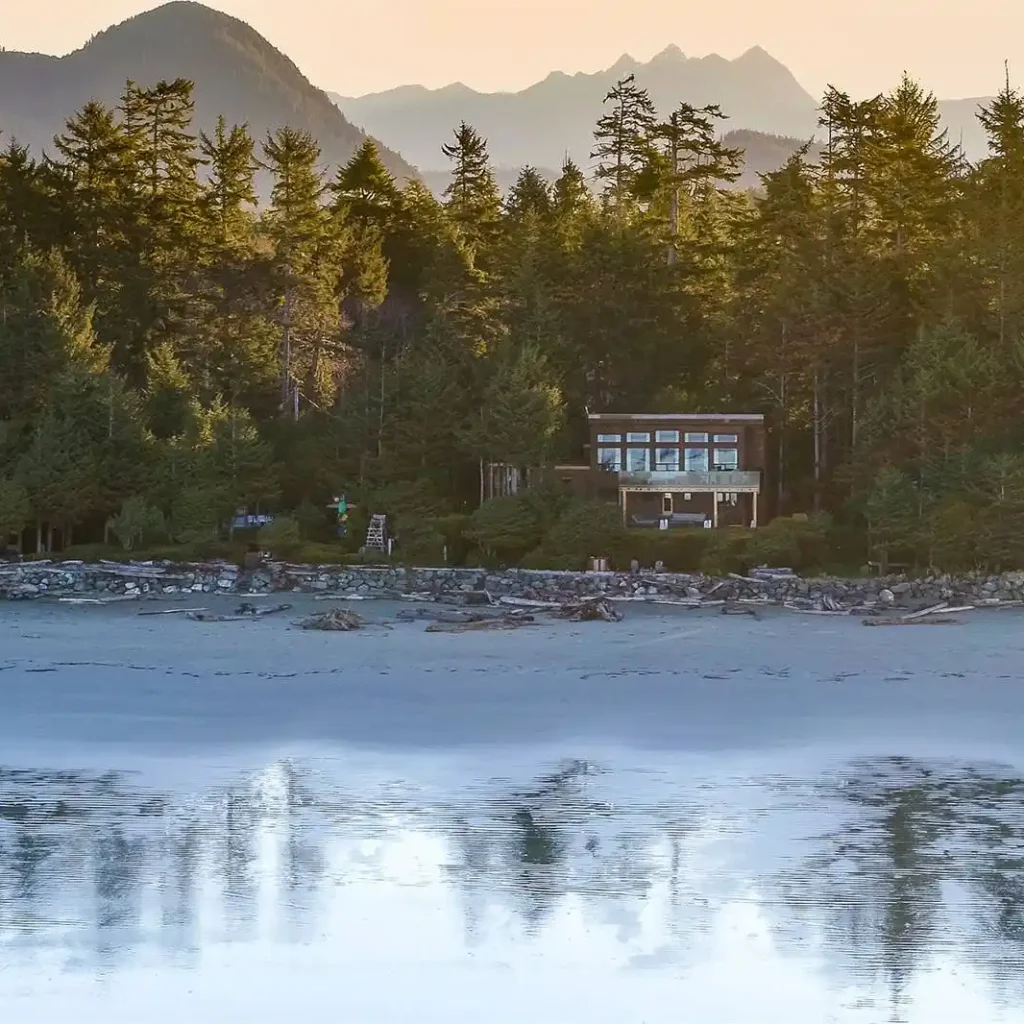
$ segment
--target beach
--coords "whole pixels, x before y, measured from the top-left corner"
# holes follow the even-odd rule
[[[0,605],[0,763],[3,767],[0,881],[0,1005],[14,1009],[12,1020],[221,1020],[226,1012],[262,1022],[289,1019],[604,1022],[733,1021],[1024,1020],[1014,968],[1024,951],[1024,615],[1015,610],[977,611],[955,626],[868,630],[853,616],[818,617],[765,608],[755,617],[628,604],[622,623],[546,621],[509,631],[427,633],[423,622],[396,622],[397,602],[350,602],[369,623],[354,633],[302,632],[295,620],[329,605],[301,595],[274,595],[294,608],[250,621],[194,622],[182,615],[139,615],[171,602],[78,605],[41,601]],[[204,596],[199,604],[227,614],[239,599]]]

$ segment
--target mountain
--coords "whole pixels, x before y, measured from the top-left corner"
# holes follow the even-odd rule
[[[406,86],[357,98],[330,95],[349,119],[401,150],[416,166],[429,171],[447,167],[440,148],[461,120],[469,122],[487,138],[492,159],[497,166],[518,167],[526,163],[544,167],[560,167],[567,153],[583,167],[589,167],[593,125],[601,114],[603,97],[619,78],[633,72],[639,85],[647,88],[658,110],[667,113],[682,100],[698,105],[718,103],[729,116],[725,128],[745,128],[785,136],[808,138],[816,131],[816,101],[783,65],[758,47],[731,61],[716,55],[689,59],[676,47],[670,47],[644,65],[625,55],[610,68],[593,74],[554,72],[542,81],[517,93],[480,93],[460,83],[431,91],[421,86]]]
[[[0,51],[0,129],[37,151],[52,150],[52,137],[61,131],[67,118],[91,98],[115,105],[127,79],[148,87],[162,79],[186,78],[195,81],[196,126],[210,131],[220,113],[231,123],[247,123],[258,143],[270,130],[286,125],[309,131],[321,143],[324,165],[330,168],[346,161],[365,139],[365,133],[351,124],[322,90],[311,85],[294,63],[245,23],[194,2],[173,2],[127,20],[93,37],[84,47],[61,58],[40,54]],[[393,150],[382,148],[382,159],[399,178],[418,178],[416,170]]]
[[[666,115],[682,100],[698,106],[716,102],[728,116],[722,130],[741,133],[748,151],[748,169],[771,170],[754,151],[765,157],[774,149],[783,152],[770,138],[809,140],[819,134],[817,100],[801,86],[786,67],[758,46],[731,61],[717,55],[687,57],[672,45],[644,64],[625,54],[612,67],[594,74],[553,72],[542,81],[516,93],[480,93],[460,83],[433,90],[415,84],[354,98],[329,94],[348,118],[399,150],[427,174],[447,168],[440,148],[463,119],[487,138],[493,163],[501,169],[518,168],[526,164],[549,168],[560,167],[566,154],[584,168],[591,167],[592,129],[601,112],[603,98],[617,80],[633,72],[639,85],[647,89],[659,112]],[[979,105],[990,101],[984,98],[940,101],[940,113],[954,143],[962,140],[967,155],[975,160],[985,153],[985,139],[975,115]],[[739,185],[756,184],[756,175],[748,174]]]

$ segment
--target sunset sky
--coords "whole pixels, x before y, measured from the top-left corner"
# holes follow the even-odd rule
[[[1003,61],[1010,60],[1011,76],[1024,83],[1024,1],[991,0],[983,6],[920,0],[862,0],[854,6],[807,0],[733,0],[704,4],[662,0],[547,0],[389,0],[385,3],[318,0],[216,0],[209,5],[245,20],[287,54],[317,86],[352,96],[414,82],[434,87],[458,81],[486,91],[523,88],[554,70],[594,71],[611,65],[624,51],[643,61],[673,42],[691,57],[716,52],[731,58],[757,43],[783,62],[813,95],[830,82],[859,96],[888,89],[905,69],[943,99],[990,94],[1003,82]],[[8,49],[62,54],[81,46],[91,34],[160,3],[147,0],[38,0],[32,3],[1,0],[0,45]]]

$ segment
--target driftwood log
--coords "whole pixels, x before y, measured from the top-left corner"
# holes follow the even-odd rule
[[[576,622],[585,621],[596,621],[617,622],[622,620],[622,614],[609,599],[597,598],[575,602],[567,603],[552,612],[556,617]]]
[[[333,631],[351,631],[360,629],[365,626],[365,620],[355,612],[349,609],[339,608],[309,616],[298,623],[299,627],[304,630]]]
[[[534,624],[534,616],[521,612],[513,612],[497,617],[482,617],[465,621],[444,621],[434,622],[426,628],[426,632],[435,633],[457,633],[492,630],[508,630]]]

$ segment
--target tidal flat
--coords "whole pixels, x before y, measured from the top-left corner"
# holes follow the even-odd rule
[[[508,632],[426,634],[423,623],[394,622],[397,604],[353,604],[372,624],[355,633],[303,633],[293,622],[322,603],[290,596],[292,612],[243,622],[194,622],[180,615],[141,616],[138,602],[96,607],[34,601],[0,605],[0,1000],[5,1020],[38,1022],[411,1021],[582,1024],[1024,1021],[1024,613],[979,611],[957,626],[867,630],[855,619],[765,610],[760,618],[628,605],[622,623],[545,622]],[[238,599],[203,598],[206,607],[227,613]]]

